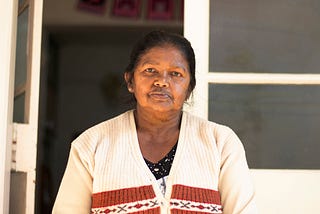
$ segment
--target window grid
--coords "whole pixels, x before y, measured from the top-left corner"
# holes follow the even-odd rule
[[[207,74],[207,79],[208,83],[231,84],[265,84],[288,85],[320,85],[320,74],[299,74],[277,73],[237,73],[215,72],[211,72]]]

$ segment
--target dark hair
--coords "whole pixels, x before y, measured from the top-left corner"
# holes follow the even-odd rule
[[[166,45],[170,45],[179,49],[185,58],[189,66],[190,77],[189,92],[191,93],[195,87],[196,83],[195,72],[195,57],[193,49],[190,43],[187,39],[180,35],[156,30],[158,31],[152,31],[146,35],[137,42],[133,48],[130,56],[130,60],[125,72],[130,73],[130,80],[132,80],[134,71],[140,59],[146,52],[152,48],[157,47],[165,46]]]

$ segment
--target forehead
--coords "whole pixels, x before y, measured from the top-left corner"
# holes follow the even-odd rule
[[[187,59],[186,58],[183,52],[178,48],[172,45],[161,45],[163,46],[159,46],[153,47],[145,51],[140,57],[140,63],[143,63],[143,61],[152,59],[153,60],[159,61],[164,60],[170,62],[170,61],[174,62],[174,61],[182,63],[186,63],[188,65]]]

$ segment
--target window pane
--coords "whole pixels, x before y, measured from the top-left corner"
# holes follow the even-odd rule
[[[19,0],[19,4],[18,2],[19,8],[27,1],[25,0]]]
[[[25,99],[25,93],[24,93],[20,95],[15,97],[14,100],[13,118],[13,121],[18,123],[22,123],[26,122],[24,120]]]
[[[17,38],[16,56],[15,73],[15,88],[16,88],[26,83],[27,69],[27,44],[28,28],[28,24],[29,8],[27,8],[19,15],[18,19]]]
[[[242,141],[246,149],[248,162],[251,168],[277,168],[300,169],[320,169],[320,155],[319,157],[320,146],[320,86],[251,85],[210,84],[209,89],[209,120],[230,126],[238,135]]]
[[[238,1],[234,0],[220,1],[222,0],[210,0],[210,50],[209,71],[230,72],[285,73],[320,73],[320,29],[319,25],[320,21],[320,1],[308,0],[301,1],[283,0],[272,1],[258,0],[253,1],[249,0]]]

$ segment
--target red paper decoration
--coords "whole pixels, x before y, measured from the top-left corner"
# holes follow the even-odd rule
[[[113,13],[114,15],[119,16],[134,17],[138,17],[139,13],[140,5],[140,0],[115,0],[114,2]]]
[[[78,5],[77,5],[79,9],[85,10],[101,14],[105,13],[106,7],[106,0],[79,0]]]
[[[147,17],[150,19],[160,19],[165,20],[172,19],[173,17],[173,0],[148,0],[148,12]]]

